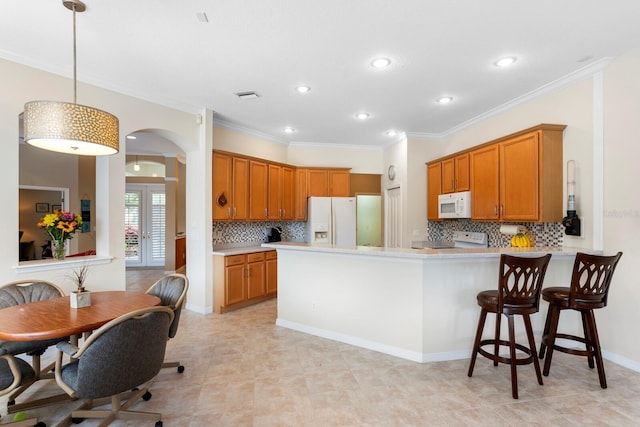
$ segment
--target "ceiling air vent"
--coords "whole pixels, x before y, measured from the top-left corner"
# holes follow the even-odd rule
[[[246,92],[240,92],[236,93],[239,99],[245,100],[248,99],[255,99],[259,97],[259,96],[256,92],[252,91],[248,91]]]

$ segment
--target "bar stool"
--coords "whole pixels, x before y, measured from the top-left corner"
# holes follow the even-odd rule
[[[516,369],[517,365],[533,363],[539,385],[543,384],[539,363],[536,356],[536,347],[529,315],[538,312],[542,285],[551,254],[540,257],[521,257],[503,254],[500,259],[498,289],[480,292],[477,296],[477,301],[481,311],[468,372],[468,377],[472,376],[476,358],[478,353],[493,361],[494,367],[500,363],[511,364],[512,397],[518,400],[517,374]],[[521,315],[526,329],[529,347],[515,342],[514,315]],[[496,313],[495,338],[481,340],[487,313]],[[507,315],[509,334],[509,341],[500,340],[501,314]],[[499,355],[500,345],[509,347],[509,357],[503,357]],[[516,358],[516,349],[525,353],[527,357]],[[491,344],[494,348],[493,353],[486,351],[482,347]]]
[[[548,376],[554,350],[574,355],[587,356],[589,368],[594,368],[594,357],[596,362],[601,388],[607,388],[606,380],[600,344],[593,310],[606,307],[611,280],[616,267],[622,255],[622,251],[613,256],[590,255],[583,253],[577,253],[574,264],[571,280],[570,287],[549,287],[542,292],[542,296],[549,304],[539,355],[540,359],[545,358],[543,374]],[[580,312],[582,320],[584,337],[561,333],[557,333],[560,312],[566,309],[572,309]],[[560,338],[579,342],[585,345],[585,349],[566,348],[555,343],[556,338]]]

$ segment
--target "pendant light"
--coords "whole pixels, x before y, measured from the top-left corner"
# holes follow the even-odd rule
[[[24,116],[24,130],[25,142],[33,146],[53,151],[70,154],[94,156],[116,154],[119,150],[119,123],[116,116],[101,110],[76,103],[77,84],[76,77],[76,12],[82,12],[86,11],[86,5],[79,0],[63,0],[63,5],[73,12],[73,78],[74,88],[73,103],[57,101],[33,101],[25,103]]]
[[[138,163],[138,157],[136,154],[135,161],[135,162],[133,166],[133,170],[137,172],[141,171],[139,170],[141,169],[139,164]]]

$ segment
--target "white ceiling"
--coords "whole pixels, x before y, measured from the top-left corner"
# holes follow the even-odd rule
[[[224,121],[252,129],[284,142],[385,146],[394,140],[384,133],[389,130],[442,135],[503,104],[640,45],[640,0],[269,0],[86,0],[87,12],[77,14],[78,80],[195,113],[210,107]],[[58,0],[14,1],[0,13],[0,57],[72,77],[72,13]],[[377,56],[392,58],[393,64],[385,70],[374,70],[368,63]],[[506,55],[518,56],[515,66],[498,70],[492,62]],[[235,92],[257,91],[259,99],[239,100]],[[446,94],[455,98],[449,105],[437,105],[435,99]],[[301,95],[293,89],[302,83],[311,86],[311,92]],[[355,119],[354,115],[361,110],[372,114],[366,122]],[[290,125],[297,131],[287,136],[281,130]],[[205,12],[210,22],[199,22],[197,14]],[[92,104],[78,93],[78,102]]]

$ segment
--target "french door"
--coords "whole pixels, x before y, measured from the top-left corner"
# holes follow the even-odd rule
[[[125,253],[126,267],[164,266],[165,262],[165,232],[166,206],[165,187],[161,184],[130,184],[126,186],[125,203]]]

